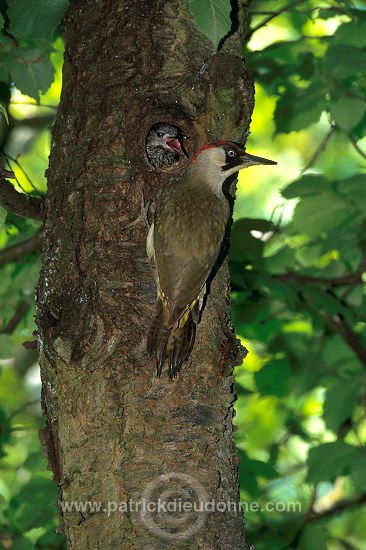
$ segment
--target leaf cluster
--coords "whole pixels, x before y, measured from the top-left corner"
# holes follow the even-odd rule
[[[52,43],[56,33],[60,25],[63,14],[68,4],[67,0],[14,0],[6,7],[3,3],[0,7],[0,23],[2,32],[0,42],[1,53],[0,76],[0,81],[5,82],[12,81],[21,92],[39,101],[40,97],[40,92],[45,93],[53,82],[54,74],[54,68],[50,60],[50,54],[53,50]]]
[[[36,548],[55,549],[64,548],[64,539],[54,533],[59,520],[56,505],[57,490],[47,469],[47,463],[41,456],[38,432],[43,426],[39,400],[39,376],[37,364],[37,350],[22,348],[22,342],[35,340],[34,288],[38,280],[40,265],[40,245],[24,247],[24,243],[39,242],[40,223],[13,215],[0,208],[0,434],[0,546],[17,550]],[[54,119],[54,94],[49,95],[50,106],[37,107],[34,102],[47,101],[45,94],[55,80],[55,39],[58,35],[67,0],[13,0],[8,2],[0,2],[1,59],[0,66],[0,110],[3,116],[0,121],[0,136],[4,167],[15,171],[17,190],[40,198],[44,193],[43,173],[47,165],[39,150],[47,151],[50,138],[49,127]],[[21,108],[28,103],[33,116],[24,116],[18,109],[19,90],[24,95],[20,97]],[[27,128],[26,139],[18,129],[21,124]]]
[[[255,78],[269,97],[275,98],[274,138],[283,144],[286,134],[297,140],[296,131],[324,137],[311,142],[312,152],[303,150],[304,167],[295,180],[284,185],[271,216],[238,218],[232,228],[230,260],[233,296],[232,305],[234,324],[250,354],[237,372],[238,406],[238,447],[242,459],[240,470],[243,499],[261,503],[260,513],[247,513],[247,522],[257,549],[363,548],[365,541],[361,526],[365,519],[366,482],[365,471],[365,428],[366,338],[364,273],[366,269],[365,178],[363,167],[365,155],[361,141],[366,129],[366,84],[363,68],[366,62],[366,43],[362,31],[366,15],[365,6],[325,2],[320,6],[308,0],[291,9],[291,3],[280,2],[270,7],[268,2],[252,2],[253,28],[246,56]],[[301,503],[301,511],[276,513],[265,509],[267,501]],[[261,48],[256,33],[267,31],[270,24],[273,34],[279,38]]]

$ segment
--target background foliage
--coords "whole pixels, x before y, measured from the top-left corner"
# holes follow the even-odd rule
[[[256,106],[247,147],[250,152],[278,160],[278,167],[256,167],[243,172],[239,181],[231,243],[232,311],[238,334],[250,352],[243,365],[237,368],[237,442],[241,458],[240,473],[243,501],[258,502],[260,511],[246,513],[248,534],[258,550],[282,550],[286,548],[346,550],[366,548],[364,529],[366,519],[365,422],[365,373],[366,365],[364,272],[366,268],[366,182],[363,174],[366,158],[366,120],[365,39],[366,6],[364,2],[295,0],[291,2],[251,1],[251,30],[243,54],[253,71],[256,84]],[[22,348],[21,342],[34,340],[34,308],[33,291],[39,272],[40,223],[13,216],[0,209],[0,408],[0,544],[4,549],[61,548],[64,540],[55,534],[57,493],[40,452],[37,431],[43,424],[39,406],[39,377],[35,350]],[[0,138],[5,167],[15,170],[17,190],[41,197],[46,193],[45,173],[50,143],[50,129],[55,117],[61,85],[62,39],[58,36],[66,0],[11,0],[0,3],[1,47],[0,98],[10,124],[1,116]],[[198,28],[219,48],[231,28],[229,0],[188,0]],[[292,502],[301,503],[301,512],[265,511],[268,501],[285,507]]]

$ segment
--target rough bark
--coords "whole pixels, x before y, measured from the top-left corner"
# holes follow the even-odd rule
[[[155,286],[152,266],[147,261],[145,246],[147,230],[143,220],[134,224],[140,214],[142,193],[148,201],[186,169],[186,161],[181,161],[176,169],[163,173],[151,168],[143,151],[147,130],[158,121],[174,122],[189,136],[187,148],[190,155],[204,142],[219,138],[241,140],[248,127],[253,105],[252,79],[238,52],[215,53],[210,43],[195,28],[185,0],[117,0],[73,0],[65,21],[66,49],[61,104],[55,127],[48,176],[47,223],[41,276],[37,291],[37,319],[43,389],[43,406],[47,421],[42,437],[50,465],[60,489],[60,502],[122,502],[180,486],[192,493],[204,491],[204,498],[237,503],[239,498],[237,460],[232,435],[233,404],[234,400],[232,366],[240,354],[230,320],[227,262],[223,260],[213,280],[191,359],[176,380],[156,379],[154,361],[145,354],[145,339],[155,300]],[[196,519],[183,514],[183,525],[170,536],[152,529],[152,518],[171,534],[164,518],[121,510],[110,515],[88,511],[62,513],[69,549],[160,549],[164,548],[247,549],[241,513],[217,511],[206,515],[204,524],[187,538],[185,534]],[[171,473],[183,474],[180,479],[167,476]]]

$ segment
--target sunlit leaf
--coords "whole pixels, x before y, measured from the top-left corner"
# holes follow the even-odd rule
[[[208,37],[215,47],[216,49],[220,42],[229,32],[231,28],[231,18],[230,20],[231,5],[230,0],[189,0],[189,8],[194,17],[195,23],[198,30]]]
[[[38,101],[40,92],[45,93],[52,83],[54,78],[54,68],[48,57],[43,56],[41,51],[36,50],[22,52],[26,54],[21,57],[14,58],[11,64],[10,69],[11,77],[19,90],[23,93],[30,96]]]

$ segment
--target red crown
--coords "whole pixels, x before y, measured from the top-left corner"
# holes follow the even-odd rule
[[[208,149],[221,146],[226,144],[229,145],[231,144],[234,145],[236,144],[230,141],[216,140],[209,143],[203,145],[195,154],[192,158],[191,163],[192,164],[194,164],[196,160],[200,153],[207,149]]]

